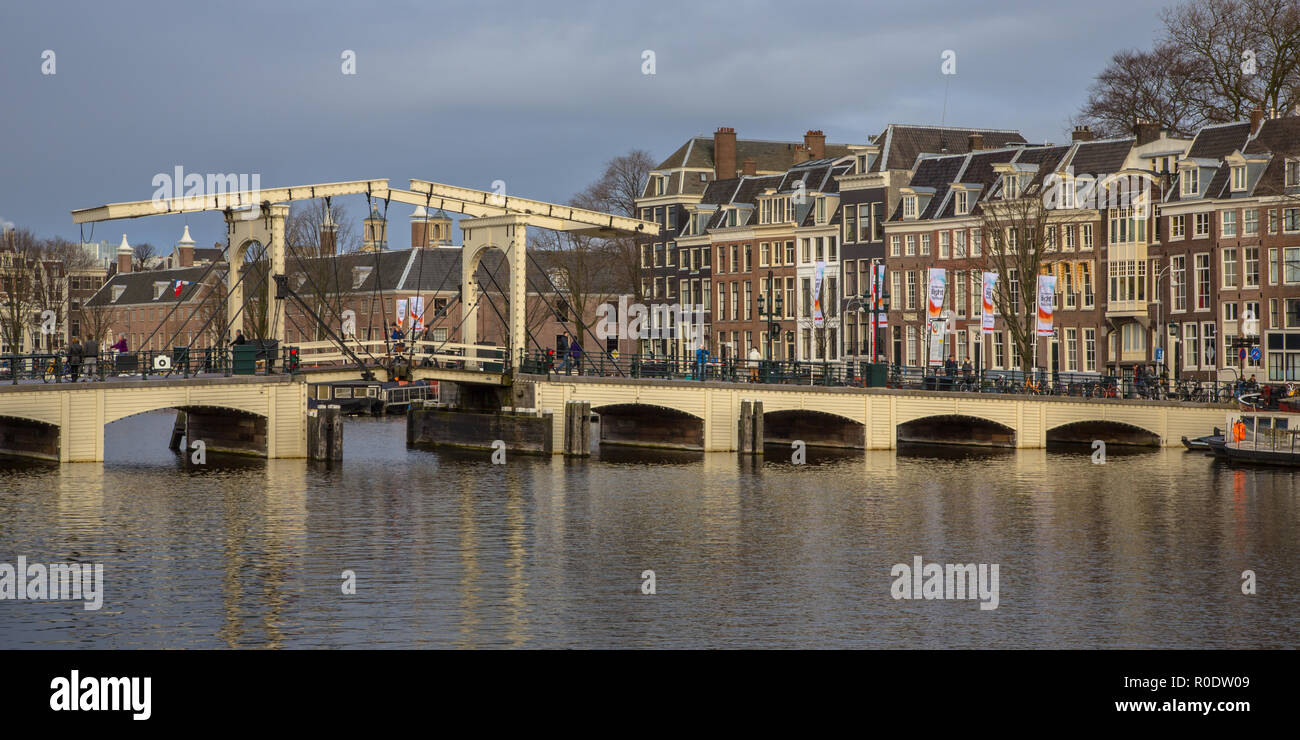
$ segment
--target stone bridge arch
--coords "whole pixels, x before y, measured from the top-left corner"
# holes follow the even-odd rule
[[[635,402],[607,404],[592,409],[599,417],[599,438],[602,445],[618,445],[703,451],[705,447],[705,426],[704,419],[691,413],[663,406]]]
[[[896,426],[897,442],[906,443],[987,446],[996,447],[1016,447],[1017,433],[1013,427],[986,417],[959,413],[924,415],[901,423]]]
[[[1157,447],[1161,445],[1162,439],[1160,433],[1127,421],[1099,420],[1082,420],[1058,425],[1046,430],[1046,444],[1091,445],[1093,441],[1100,440],[1109,445],[1119,445],[1143,447]]]
[[[56,462],[60,460],[60,443],[61,429],[57,423],[24,416],[9,414],[0,414],[0,455],[34,458]]]
[[[866,444],[866,426],[860,421],[835,413],[811,409],[791,408],[792,409],[763,410],[763,443],[768,444],[778,444],[787,445],[795,440],[803,441],[807,446],[863,449]]]

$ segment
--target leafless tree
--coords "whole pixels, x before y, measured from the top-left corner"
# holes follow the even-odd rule
[[[1037,324],[1037,278],[1046,273],[1045,264],[1059,248],[1054,236],[1060,228],[1085,219],[1094,211],[1082,208],[1063,208],[1049,207],[1054,198],[1045,198],[1044,187],[1027,174],[1015,186],[1014,197],[1005,197],[1007,185],[1015,176],[1008,174],[990,196],[979,204],[982,238],[981,258],[983,270],[998,273],[993,296],[995,310],[1017,351],[1022,369],[1027,375],[1035,363],[1035,339]]]
[[[30,350],[27,339],[33,327],[33,313],[36,304],[34,276],[42,257],[41,241],[28,229],[11,228],[5,231],[3,248],[0,252],[0,337],[10,353],[22,353]]]
[[[339,258],[340,254],[354,252],[360,244],[355,229],[342,204],[330,203],[328,216],[334,225],[334,248],[329,247],[328,239],[322,244],[321,233],[327,215],[325,202],[321,200],[303,204],[291,213],[286,226],[286,271],[291,286],[323,321],[337,325],[348,298],[354,293],[350,276]],[[309,326],[301,328],[312,332],[312,340],[319,341],[328,338],[327,330],[318,322],[308,321]]]
[[[1284,114],[1294,109],[1300,97],[1300,0],[1192,0],[1166,9],[1162,15],[1164,31],[1151,52],[1129,51],[1118,53],[1098,76],[1075,122],[1090,124],[1104,135],[1123,134],[1138,118],[1161,123],[1163,127],[1184,135],[1204,124],[1244,120],[1254,108]]]
[[[157,250],[150,242],[144,242],[133,246],[133,260],[132,269],[137,272],[142,271],[147,271],[153,269],[149,263],[157,256]]]
[[[650,172],[656,165],[646,151],[636,149],[608,161],[600,178],[585,189],[578,199],[589,204],[591,209],[629,217],[637,218],[636,199],[641,196]],[[639,249],[633,237],[625,236],[600,241],[599,248],[612,262],[614,275],[622,292],[633,295],[636,302],[642,302]]]

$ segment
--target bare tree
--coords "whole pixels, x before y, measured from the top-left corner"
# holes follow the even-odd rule
[[[1101,137],[1119,137],[1128,134],[1135,122],[1141,120],[1159,123],[1161,127],[1181,135],[1189,135],[1207,121],[1190,96],[1190,65],[1184,60],[1175,46],[1166,43],[1149,52],[1137,51],[1118,52],[1092,85],[1088,101],[1073,122],[1088,125]]]
[[[331,203],[327,214],[325,201],[321,200],[304,204],[292,212],[286,225],[286,272],[291,286],[323,321],[333,324],[338,323],[348,297],[354,293],[351,279],[339,258],[340,254],[355,251],[360,244],[354,228],[343,205]],[[313,340],[318,341],[328,338],[326,327],[315,321],[308,321]],[[333,224],[333,246],[321,238],[322,228],[328,222]]]
[[[650,172],[656,166],[646,151],[636,149],[608,161],[600,178],[589,186],[578,197],[592,209],[633,218],[637,217],[636,199],[641,196]],[[598,246],[611,259],[620,292],[632,294],[636,302],[644,302],[641,292],[639,249],[634,237],[623,236],[605,240]]]
[[[1018,353],[1021,369],[1028,375],[1035,362],[1035,340],[1037,324],[1037,278],[1045,272],[1045,263],[1058,247],[1054,236],[1059,228],[1094,211],[1074,208],[1073,200],[1068,208],[1048,207],[1043,186],[1033,183],[1029,173],[1006,174],[1001,184],[979,205],[983,246],[981,255],[983,270],[998,273],[993,296],[995,309]],[[1015,188],[1009,194],[1007,187]]]
[[[152,269],[149,263],[157,256],[157,250],[150,242],[143,242],[133,247],[133,262],[132,267],[133,271],[147,271]]]
[[[10,353],[21,353],[35,349],[29,346],[28,339],[34,325],[34,318],[36,283],[34,276],[42,257],[40,240],[28,229],[9,229],[5,231],[3,249],[0,253],[0,337]]]
[[[1137,118],[1153,121],[1185,136],[1203,124],[1244,120],[1254,108],[1284,114],[1294,109],[1300,97],[1300,0],[1193,0],[1166,9],[1162,15],[1165,31],[1151,52],[1133,51],[1117,53],[1097,78],[1075,122],[1093,125],[1104,135],[1124,134]]]

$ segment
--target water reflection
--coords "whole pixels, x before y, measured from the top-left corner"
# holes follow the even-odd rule
[[[402,420],[348,420],[342,465],[210,457],[204,466],[165,449],[170,417],[149,413],[110,425],[104,465],[54,465],[0,460],[0,563],[17,558],[105,563],[107,596],[99,613],[61,602],[0,602],[0,647],[551,647],[606,646],[1136,647],[1145,646],[1295,647],[1300,589],[1296,575],[1299,471],[1228,468],[1207,456],[1175,450],[1107,450],[1106,464],[1093,464],[1090,449],[1015,450],[911,445],[896,452],[808,448],[806,465],[793,464],[788,446],[768,445],[761,457],[608,447],[584,461],[510,455],[506,465],[492,465],[488,452],[407,450]],[[890,568],[919,554],[928,562],[1000,563],[1001,607],[984,613],[972,602],[896,601],[889,596]],[[1251,568],[1261,580],[1258,595],[1241,594],[1241,572]],[[645,570],[656,572],[657,594],[640,593]],[[341,592],[343,573],[355,574],[356,594]]]

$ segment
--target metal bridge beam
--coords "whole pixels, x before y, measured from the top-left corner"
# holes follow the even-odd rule
[[[379,193],[388,189],[388,179],[372,179],[220,193],[201,196],[107,204],[100,207],[72,210],[74,224],[181,213],[234,210],[269,203],[276,203],[352,194]],[[183,183],[176,183],[175,187],[180,190]]]

